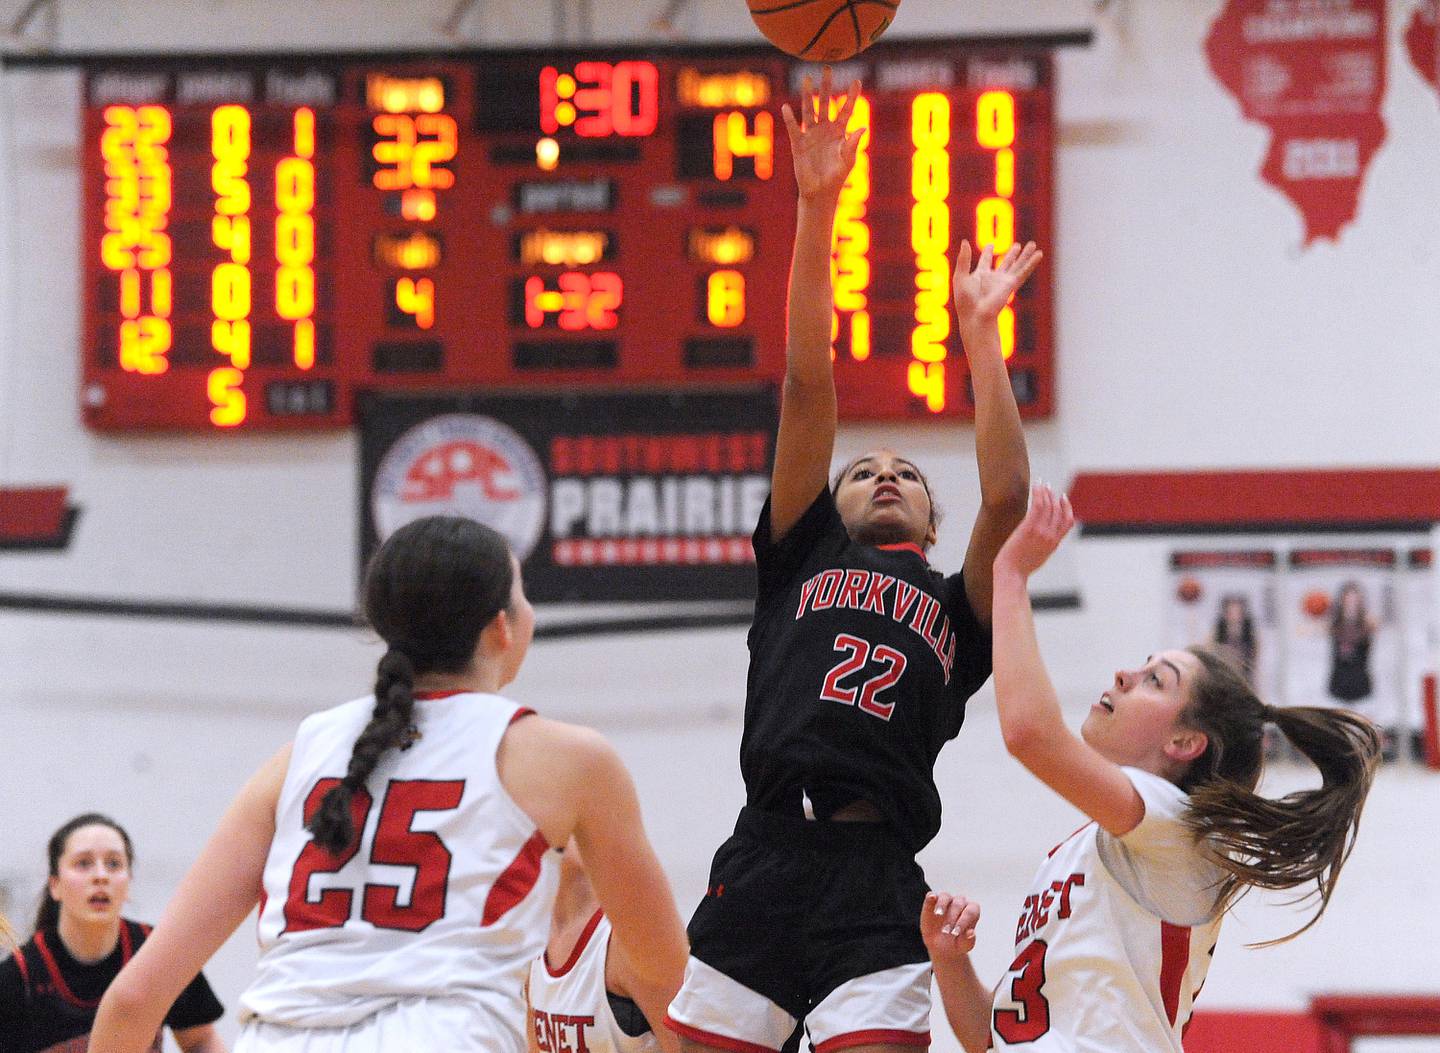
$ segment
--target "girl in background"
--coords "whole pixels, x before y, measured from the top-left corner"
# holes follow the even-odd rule
[[[1253,681],[1257,665],[1258,645],[1254,621],[1247,596],[1243,593],[1231,593],[1223,596],[1211,640],[1214,645],[1232,658],[1247,678]]]
[[[1332,667],[1328,687],[1330,697],[1347,704],[1362,702],[1371,696],[1374,688],[1369,666],[1371,644],[1378,626],[1376,620],[1368,611],[1365,596],[1359,582],[1350,579],[1340,586],[1333,601],[1330,628]]]
[[[102,995],[148,938],[150,927],[121,916],[132,878],[133,848],[129,834],[112,819],[97,813],[86,813],[69,820],[52,835],[47,847],[49,878],[40,903],[31,939],[0,964],[0,1053],[83,1053],[90,1035]],[[225,1053],[214,1023],[224,1012],[203,975],[192,974],[160,1009],[144,1048],[160,1050],[160,1027],[168,1026],[184,1053]]]
[[[1314,913],[1290,938],[1314,924],[1327,906],[1354,839],[1379,755],[1379,737],[1370,722],[1342,710],[1306,707],[1273,708],[1256,697],[1239,669],[1208,648],[1161,651],[1133,670],[1122,670],[1091,708],[1078,737],[1067,728],[1038,648],[1026,581],[1055,550],[1074,522],[1068,500],[1037,486],[1027,516],[995,560],[995,676],[998,711],[1007,749],[1036,776],[1093,820],[1051,850],[1032,883],[1017,925],[1014,961],[996,987],[981,982],[969,960],[980,908],[962,896],[930,895],[920,918],[949,1020],[967,1053],[1018,1048],[1033,1052],[1182,1053],[1181,1038],[1216,945],[1221,918],[1247,889],[1309,889],[1319,902]],[[1255,794],[1263,769],[1262,730],[1271,721],[1321,773],[1322,785],[1274,800]]]
[[[357,1053],[414,1049],[519,1053],[525,1049],[522,985],[526,969],[544,946],[556,881],[553,846],[575,839],[585,854],[596,893],[614,927],[614,938],[645,982],[663,985],[682,968],[686,951],[670,890],[645,834],[631,779],[614,750],[595,732],[543,719],[497,693],[517,675],[533,636],[534,613],[524,594],[517,563],[500,534],[469,519],[430,516],[395,531],[370,561],[364,588],[365,615],[389,648],[379,662],[375,693],[305,719],[295,738],[251,778],[182,883],[149,943],[111,987],[102,1005],[90,1053],[142,1053],[168,1003],[258,903],[260,956],[255,980],[241,998],[239,1053],[260,1050]]]

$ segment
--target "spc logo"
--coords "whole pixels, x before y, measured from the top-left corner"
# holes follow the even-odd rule
[[[529,445],[514,430],[491,418],[467,414],[448,414],[429,419],[405,432],[387,451],[378,468],[371,492],[372,513],[380,541],[408,522],[430,515],[459,515],[481,522],[504,535],[519,561],[524,561],[537,544],[544,526],[546,481],[541,463]]]

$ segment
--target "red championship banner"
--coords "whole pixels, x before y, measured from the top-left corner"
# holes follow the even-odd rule
[[[1436,91],[1440,94],[1440,0],[1421,0],[1419,7],[1415,10],[1405,36],[1406,49],[1417,70]]]
[[[1245,117],[1269,127],[1272,137],[1261,175],[1295,204],[1304,218],[1306,244],[1321,238],[1337,239],[1341,229],[1356,217],[1359,193],[1369,162],[1386,137],[1380,108],[1386,85],[1386,0],[1229,0],[1211,28],[1205,47],[1212,71],[1237,100]]]

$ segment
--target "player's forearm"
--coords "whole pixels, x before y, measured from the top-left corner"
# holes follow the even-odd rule
[[[1026,576],[997,562],[994,575],[992,607],[993,672],[998,714],[1005,743],[1010,753],[1029,767],[1031,759],[1051,746],[1066,734],[1062,711],[1039,648]]]
[[[1030,484],[1028,454],[1016,401],[1003,357],[998,325],[992,320],[962,324],[960,333],[965,349],[974,393],[976,450],[982,501],[991,508],[1012,510],[1017,523],[1024,514]]]
[[[88,1049],[94,1053],[147,1053],[163,1023],[164,1015],[170,1003],[161,1004],[161,999],[149,997],[132,970],[124,969],[111,985],[102,999],[93,1026]]]
[[[967,1053],[983,1053],[990,1046],[990,1024],[992,1004],[992,992],[980,981],[969,956],[965,955],[958,959],[934,962],[935,978],[948,1021],[955,1035]]]
[[[833,295],[831,280],[831,242],[837,201],[826,195],[808,197],[801,195],[798,205],[796,230],[787,297],[787,381],[805,385],[834,386],[830,356]]]

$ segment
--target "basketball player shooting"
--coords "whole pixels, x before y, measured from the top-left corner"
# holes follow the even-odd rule
[[[1001,352],[998,315],[1041,260],[1035,245],[1011,247],[997,263],[987,246],[973,271],[970,245],[961,246],[954,281],[956,314],[973,378],[981,501],[962,573],[945,575],[931,568],[924,552],[935,542],[937,520],[928,482],[913,461],[887,447],[870,451],[828,481],[837,425],[831,357],[831,240],[838,200],[866,129],[847,130],[860,84],[833,100],[828,69],[817,93],[807,77],[798,113],[784,106],[799,196],[788,304],[787,366],[770,496],[754,533],[758,585],[740,762],[748,796],[733,835],[715,854],[707,892],[688,926],[693,947],[684,983],[666,1018],[688,1049],[778,1050],[802,1020],[816,1049],[892,1050],[929,1043],[931,972],[917,917],[928,888],[914,856],[940,829],[940,804],[932,769],[942,745],[959,733],[967,700],[990,675],[991,563],[1004,539],[1025,514],[1029,469],[1019,417]]]

